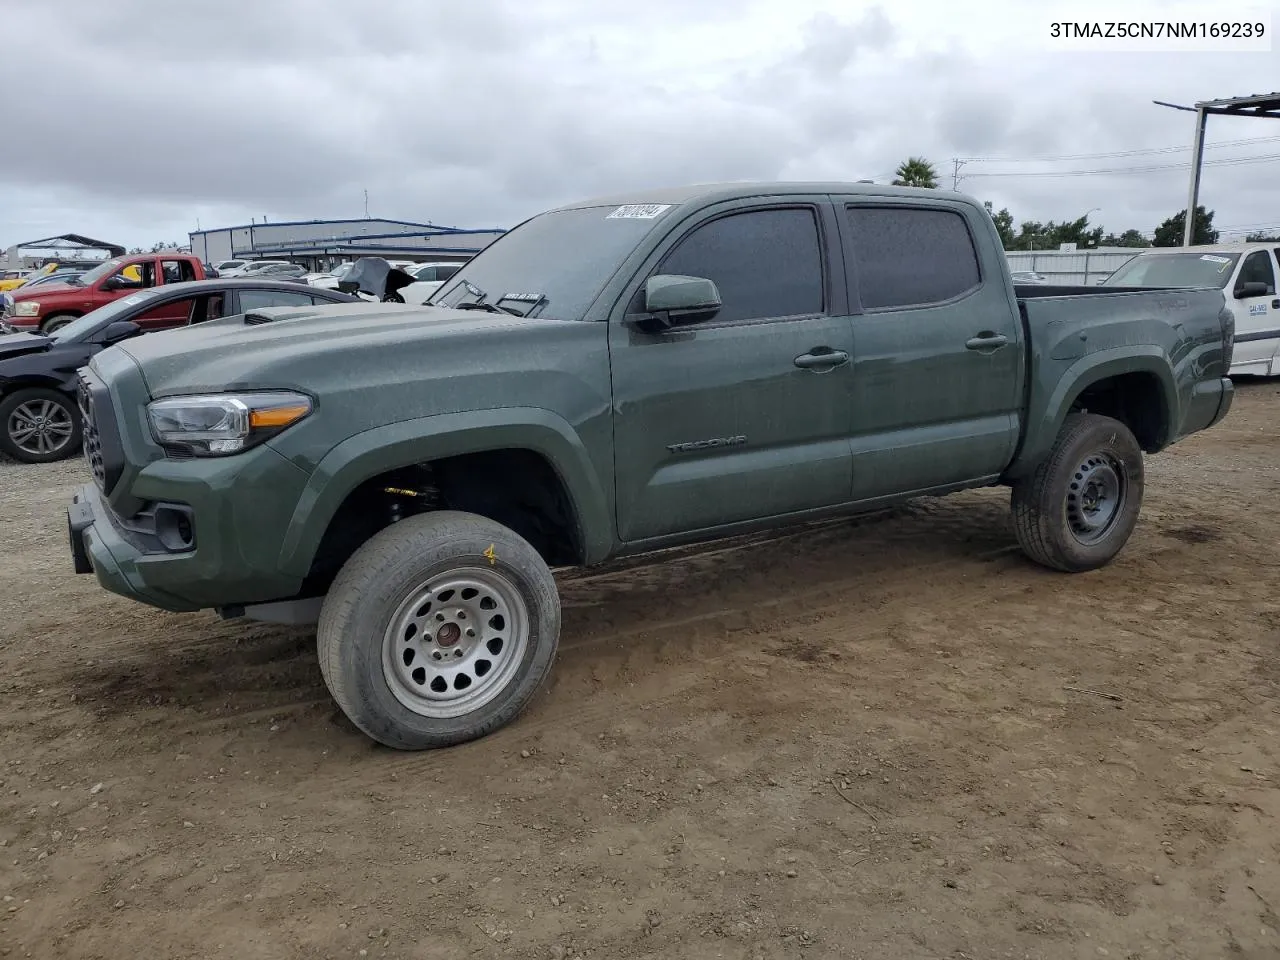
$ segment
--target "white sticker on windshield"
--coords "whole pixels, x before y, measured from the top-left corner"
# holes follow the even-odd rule
[[[1231,262],[1231,258],[1207,254],[1200,257],[1201,260],[1221,264],[1227,264]]]
[[[608,215],[606,219],[653,219],[670,208],[671,204],[629,204],[620,206]]]
[[[123,299],[123,303],[127,305],[134,305],[148,298],[141,294],[134,294]]]

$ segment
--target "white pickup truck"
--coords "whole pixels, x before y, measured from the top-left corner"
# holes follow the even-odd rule
[[[1234,353],[1229,375],[1280,376],[1280,299],[1277,295],[1277,279],[1280,275],[1280,241],[1149,249],[1129,261],[1106,280],[1103,285],[1123,287],[1216,287],[1222,289],[1235,320]]]

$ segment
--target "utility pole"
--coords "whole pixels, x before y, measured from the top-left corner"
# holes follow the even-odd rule
[[[366,219],[370,218],[369,217],[368,196],[367,188],[364,192],[364,211]]]
[[[1193,149],[1192,174],[1188,190],[1188,200],[1184,226],[1183,247],[1191,246],[1194,239],[1195,216],[1197,208],[1203,158],[1207,114],[1203,108],[1196,110],[1196,124]]]
[[[1185,214],[1183,246],[1191,246],[1194,235],[1195,214],[1198,203],[1204,148],[1204,137],[1208,112],[1203,104],[1192,107],[1161,101],[1152,100],[1153,104],[1196,114],[1196,125],[1193,143],[1192,169],[1188,192],[1188,202]]]
[[[958,192],[958,185],[961,179],[959,171],[966,161],[957,158],[953,158],[953,192]]]

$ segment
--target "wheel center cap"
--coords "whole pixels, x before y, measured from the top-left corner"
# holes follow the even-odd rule
[[[442,647],[450,647],[457,643],[461,636],[461,630],[456,623],[446,623],[437,631],[436,638],[437,644]]]

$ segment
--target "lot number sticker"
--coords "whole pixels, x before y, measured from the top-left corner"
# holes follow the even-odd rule
[[[653,219],[670,208],[671,204],[629,204],[620,206],[608,215],[606,219]]]
[[[1202,255],[1201,260],[1221,264],[1227,264],[1231,262],[1230,258],[1219,256],[1205,254],[1207,255]]]

